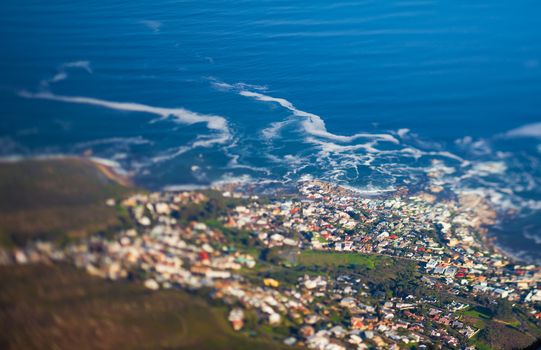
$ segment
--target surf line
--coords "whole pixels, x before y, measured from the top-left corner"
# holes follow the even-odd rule
[[[267,102],[276,103],[292,112],[294,116],[303,117],[302,126],[306,133],[318,137],[344,143],[349,143],[358,139],[370,139],[380,141],[390,142],[396,144],[400,143],[398,139],[391,135],[384,134],[359,133],[349,136],[339,135],[329,132],[326,127],[324,120],[318,115],[301,110],[295,107],[294,104],[286,99],[271,96],[258,92],[251,91],[244,88],[247,84],[236,84],[232,85],[227,83],[214,81],[212,84],[218,89],[220,89],[236,91],[239,95],[257,100],[263,102]]]
[[[173,117],[174,120],[182,124],[190,125],[198,123],[205,123],[208,129],[218,133],[217,137],[210,138],[206,135],[199,135],[200,140],[194,142],[193,147],[210,147],[216,144],[223,144],[231,139],[231,132],[227,120],[223,116],[201,114],[182,108],[172,108],[158,107],[137,103],[111,101],[88,97],[59,95],[49,92],[37,92],[35,93],[23,90],[16,93],[23,98],[48,100],[67,103],[78,104],[91,105],[114,110],[147,113],[157,115],[163,118]]]

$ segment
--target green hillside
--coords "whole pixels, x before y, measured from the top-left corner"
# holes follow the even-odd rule
[[[107,169],[99,166],[88,160],[76,158],[47,160],[30,160],[0,163],[0,234],[0,243],[5,246],[21,245],[31,239],[41,238],[56,240],[82,236],[89,233],[94,233],[123,225],[124,218],[118,208],[108,207],[105,203],[108,198],[121,198],[134,189],[119,184]]]
[[[0,267],[0,327],[0,349],[178,349],[217,350],[244,349],[279,350],[287,347],[269,341],[250,338],[246,335],[234,333],[226,319],[225,309],[210,306],[202,299],[179,290],[149,291],[139,284],[127,282],[111,282],[88,275],[84,272],[67,265],[44,266],[39,265]]]

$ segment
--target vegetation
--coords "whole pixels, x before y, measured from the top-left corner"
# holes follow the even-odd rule
[[[155,349],[283,349],[265,335],[257,340],[233,331],[227,321],[227,308],[222,305],[210,306],[203,298],[178,290],[150,292],[139,284],[126,282],[110,282],[90,276],[67,265],[0,266],[0,328],[0,349],[37,349],[48,348],[63,349],[84,348]],[[119,200],[133,192],[134,188],[118,180],[109,170],[83,159],[71,158],[42,161],[32,160],[0,164],[0,191],[3,200],[0,204],[0,244],[4,246],[22,245],[32,239],[47,239],[61,243],[75,238],[98,233],[107,235],[131,224],[128,213],[122,206],[107,206],[106,201],[111,198]],[[237,205],[238,200],[225,198],[217,191],[204,191],[209,201],[186,206],[179,214],[179,219],[185,222],[207,218],[213,220],[228,208]]]
[[[522,349],[533,343],[537,339],[534,337],[541,337],[541,333],[538,328],[529,324],[528,316],[521,313],[520,310],[515,310],[509,301],[504,300],[500,300],[496,303],[488,298],[478,298],[477,302],[481,302],[481,305],[476,306],[462,312],[463,320],[481,330],[470,342],[480,349]]]
[[[488,309],[480,307],[474,307],[463,312],[463,315],[466,316],[480,319],[487,320],[491,319],[492,315],[492,313]]]
[[[247,310],[245,333],[257,335],[258,340],[233,332],[226,320],[227,307],[222,304],[210,305],[203,298],[178,290],[150,292],[138,284],[123,282],[112,283],[92,277],[67,265],[45,266],[44,265],[0,267],[0,346],[7,349],[41,349],[45,343],[50,348],[64,349],[81,348],[162,349],[281,349],[281,345],[271,341],[277,334],[288,335],[291,324],[286,322],[279,327],[271,327],[259,321],[254,312]],[[479,349],[509,349],[526,347],[541,336],[541,332],[525,313],[508,302],[479,297],[475,300],[448,294],[437,287],[431,288],[422,283],[414,261],[404,259],[354,252],[299,250],[294,247],[263,248],[253,232],[226,228],[218,218],[232,208],[243,203],[242,199],[225,198],[219,191],[203,191],[209,200],[183,206],[177,215],[182,224],[196,219],[221,230],[233,247],[250,253],[259,260],[255,269],[241,270],[246,278],[258,284],[268,277],[278,280],[282,289],[295,285],[301,276],[328,276],[332,281],[343,274],[358,279],[370,292],[367,302],[412,294],[418,297],[433,298],[441,306],[452,299],[475,306],[462,312],[462,320],[480,329],[479,333],[469,341]],[[22,245],[29,240],[40,238],[61,242],[93,233],[107,234],[130,225],[129,213],[120,206],[106,206],[105,201],[110,198],[120,199],[133,191],[132,187],[121,184],[107,171],[86,160],[78,159],[0,163],[0,191],[3,200],[0,204],[0,246]],[[350,315],[330,308],[329,320],[348,325]],[[426,314],[426,308],[420,307],[419,313]]]
[[[303,250],[298,257],[298,263],[302,265],[329,266],[345,266],[350,265],[359,266],[363,266],[369,269],[375,269],[377,264],[378,258],[376,255],[371,255],[361,254],[356,252],[352,253],[348,252],[340,253],[342,252],[331,252],[311,250]]]
[[[92,161],[76,158],[66,158],[43,161],[39,160],[28,160],[10,163],[0,163],[0,195],[2,199],[0,203],[0,244],[4,246],[22,245],[33,239],[46,239],[60,241],[83,236],[90,233],[105,232],[128,224],[127,213],[121,211],[120,207],[109,207],[105,203],[108,198],[121,198],[135,189],[118,183],[109,170],[95,165]]]
[[[297,283],[298,279],[304,275],[315,276],[326,276],[333,280],[342,275],[347,275],[357,278],[368,285],[373,292],[378,293],[377,297],[406,296],[410,294],[421,296],[427,296],[438,295],[438,299],[445,300],[446,296],[435,290],[428,288],[420,282],[416,266],[412,261],[394,259],[386,256],[370,255],[359,253],[347,253],[324,251],[296,251],[296,263],[291,264],[291,248],[285,249],[273,248],[269,250],[263,250],[256,268],[242,272],[246,277],[256,283],[260,283],[262,279],[270,277],[281,282],[281,286],[287,288]]]
[[[66,265],[28,265],[0,267],[0,327],[0,349],[41,349],[45,348],[66,349],[199,349],[203,350],[256,349],[269,350],[286,348],[261,336],[257,340],[242,334],[235,333],[227,322],[224,308],[211,307],[201,298],[179,290],[165,290],[150,292],[138,284],[126,282],[110,282],[89,276],[85,272]]]
[[[530,334],[524,333],[514,327],[498,322],[493,321],[488,323],[486,327],[480,331],[478,335],[476,335],[474,342],[477,341],[478,344],[484,344],[493,349],[521,349],[526,347],[533,343],[536,339]]]
[[[201,221],[208,221],[216,226],[220,226],[220,223],[216,219],[221,215],[225,214],[228,209],[231,209],[245,202],[245,200],[236,198],[224,197],[221,192],[213,190],[200,191],[209,199],[201,203],[193,203],[183,206],[178,213],[178,218],[180,221],[185,223],[196,220]]]

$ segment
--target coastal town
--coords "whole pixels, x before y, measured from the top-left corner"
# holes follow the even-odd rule
[[[541,319],[541,266],[519,264],[498,250],[488,235],[488,227],[496,222],[497,214],[481,195],[464,191],[450,197],[438,190],[410,193],[405,190],[386,195],[363,195],[351,189],[320,181],[299,181],[294,193],[272,197],[251,193],[241,186],[226,186],[213,191],[169,191],[135,194],[121,201],[108,200],[106,205],[127,210],[133,221],[132,227],[110,235],[97,235],[60,247],[48,242],[33,242],[23,249],[1,250],[0,257],[1,264],[25,264],[33,262],[69,262],[95,276],[111,280],[129,280],[141,283],[150,290],[181,288],[228,306],[228,320],[235,331],[249,333],[265,332],[288,346],[320,350],[430,348],[477,349],[474,339],[483,331],[482,315],[490,313],[495,321],[519,328],[531,327],[538,332]]]

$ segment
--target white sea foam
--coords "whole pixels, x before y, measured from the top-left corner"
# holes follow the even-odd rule
[[[176,118],[176,120],[184,124],[205,123],[209,129],[221,131],[225,133],[230,133],[225,118],[219,116],[198,114],[183,108],[173,108],[155,107],[137,103],[127,102],[120,102],[110,101],[87,97],[73,96],[66,96],[58,95],[48,92],[42,92],[34,93],[26,91],[20,91],[19,96],[32,99],[43,99],[69,103],[93,105],[110,109],[135,112],[141,112],[158,115],[163,117],[167,117],[171,116]]]
[[[194,147],[188,146],[182,146],[177,148],[168,150],[157,155],[151,158],[151,162],[154,163],[159,163],[173,159],[191,150]]]
[[[454,143],[459,147],[464,150],[469,152],[476,156],[480,156],[489,155],[493,152],[492,148],[489,142],[485,139],[481,139],[475,140],[470,136],[465,136],[455,140]]]
[[[62,68],[80,68],[86,71],[90,74],[92,73],[91,64],[90,66],[90,61],[84,60],[78,60],[80,61],[75,61],[64,63],[62,66]]]
[[[262,135],[265,139],[270,140],[277,138],[279,136],[280,130],[291,122],[290,120],[286,120],[286,121],[275,122],[271,123],[269,127],[263,129],[261,132]]]
[[[272,173],[269,169],[265,168],[242,164],[228,164],[228,167],[232,169],[245,169],[254,172],[259,173],[263,173],[267,175],[271,175]]]
[[[231,138],[231,135],[229,131],[228,132],[224,132],[216,136],[208,135],[199,135],[197,140],[192,143],[192,148],[201,147],[205,148],[209,148],[215,145],[216,144],[224,144],[228,142]]]
[[[245,90],[249,89],[253,90],[264,91],[268,90],[268,87],[264,85],[258,85],[241,82],[233,84],[226,83],[218,80],[213,77],[208,77],[207,79],[211,81],[212,86],[218,89],[223,90]]]
[[[503,174],[507,169],[506,163],[499,161],[494,161],[492,162],[478,162],[472,166],[472,174],[479,176],[485,176],[493,174]]]
[[[286,155],[285,155],[283,159],[289,164],[295,165],[302,164],[304,160],[302,157],[294,155],[288,154]]]
[[[524,137],[537,138],[541,138],[541,122],[537,123],[534,123],[525,125],[511,130],[505,133],[505,136],[512,138],[520,138]]]
[[[162,22],[155,20],[144,20],[140,22],[140,23],[144,25],[151,30],[156,33],[159,32],[163,24],[162,23]]]
[[[526,227],[523,232],[523,236],[528,239],[532,241],[537,245],[541,245],[541,236],[538,236],[529,232],[529,231]]]
[[[111,159],[117,161],[124,160],[128,159],[128,154],[126,153],[114,153]]]
[[[283,98],[279,98],[263,94],[259,92],[252,91],[245,89],[253,86],[242,83],[234,84],[229,84],[224,82],[213,80],[212,85],[217,88],[227,90],[236,90],[240,95],[258,100],[259,101],[277,103],[281,106],[291,111],[295,116],[304,118],[301,124],[306,132],[311,135],[336,141],[346,143],[362,138],[371,139],[382,141],[391,142],[396,144],[400,143],[394,136],[387,134],[358,133],[350,136],[339,135],[329,132],[326,127],[323,119],[318,115],[301,110],[297,108],[289,101]],[[267,135],[272,136],[272,132],[277,125],[273,123],[270,128],[263,129],[267,131]],[[256,85],[256,90],[264,90],[257,87]]]
[[[259,167],[246,164],[240,164],[238,159],[242,156],[239,154],[232,154],[228,153],[227,155],[230,157],[230,161],[228,162],[227,167],[231,169],[246,169],[255,172],[265,173],[267,175],[271,175],[271,171],[268,169],[263,167]]]
[[[524,203],[524,207],[525,207],[531,210],[540,211],[541,209],[541,201],[537,200],[526,200],[522,203]]]
[[[189,191],[200,190],[209,189],[210,187],[209,185],[189,184],[182,184],[180,185],[168,185],[163,187],[163,190],[172,192]]]
[[[45,79],[40,82],[40,86],[43,88],[48,88],[52,84],[65,80],[69,77],[67,70],[73,68],[78,68],[84,70],[91,75],[92,71],[89,61],[83,60],[78,61],[74,61],[65,63],[61,65],[58,69],[57,73],[49,79]]]
[[[389,134],[381,133],[376,134],[366,133],[359,133],[348,136],[335,134],[328,131],[323,120],[320,116],[299,109],[291,102],[283,98],[275,97],[248,89],[245,89],[237,84],[230,84],[214,80],[212,84],[215,88],[223,90],[234,91],[242,96],[264,102],[275,103],[291,112],[293,116],[300,117],[299,124],[307,135],[304,142],[318,146],[319,151],[304,159],[300,164],[289,164],[288,160],[268,154],[267,158],[278,164],[286,163],[289,168],[294,166],[295,170],[289,169],[284,177],[288,179],[302,169],[310,165],[316,166],[324,170],[324,177],[330,180],[357,180],[362,176],[360,167],[368,167],[375,176],[407,176],[411,171],[400,168],[400,164],[391,161],[403,156],[416,158],[427,157],[448,158],[456,161],[464,165],[468,163],[458,156],[449,152],[441,151],[423,151],[410,147],[389,149],[389,147],[382,149],[377,145],[382,141],[397,145],[401,144],[396,137]],[[261,131],[261,136],[268,141],[278,138],[282,129],[295,119],[274,122]],[[399,129],[395,133],[398,137],[405,138],[416,137],[407,129]],[[359,139],[366,139],[368,142],[352,142]]]
[[[212,182],[210,187],[213,188],[218,188],[226,184],[244,184],[255,183],[254,178],[253,178],[249,175],[246,174],[238,176],[233,175],[229,173],[227,173],[222,176],[219,180],[215,181]]]
[[[432,156],[438,156],[447,158],[455,160],[459,162],[464,166],[468,165],[469,161],[463,159],[463,158],[456,155],[450,152],[446,151],[437,151],[433,152],[424,152],[425,155]]]
[[[78,143],[74,146],[81,148],[94,146],[99,145],[113,144],[132,145],[152,144],[152,141],[146,139],[141,136],[135,137],[114,137],[83,142]]]
[[[402,138],[407,135],[410,131],[410,129],[406,128],[402,128],[398,130],[397,129],[397,134]]]
[[[307,137],[306,140],[307,142],[319,145],[324,153],[347,153],[361,149],[363,149],[369,153],[379,153],[382,152],[373,147],[375,142],[369,142],[361,144],[347,145],[342,145],[324,141],[311,137]]]
[[[92,105],[115,110],[146,113],[158,115],[164,118],[173,117],[176,122],[189,125],[197,123],[205,123],[208,129],[219,132],[215,137],[205,136],[199,140],[194,142],[193,147],[209,147],[218,144],[222,144],[228,141],[231,136],[228,124],[225,118],[220,116],[199,114],[183,108],[171,108],[157,107],[136,103],[110,101],[87,97],[57,95],[50,92],[40,92],[34,93],[26,91],[20,91],[19,96],[32,99],[42,99],[70,103]]]
[[[227,154],[230,158],[230,160],[227,165],[228,168],[233,169],[246,169],[255,172],[263,173],[267,175],[271,175],[272,173],[269,169],[262,167],[253,166],[248,164],[243,164],[239,163],[239,158],[242,156],[239,154],[235,154],[227,153]]]
[[[297,109],[290,101],[282,98],[278,98],[256,92],[246,90],[242,90],[238,93],[243,96],[253,98],[259,101],[277,103],[281,106],[289,110],[296,116],[305,118],[302,123],[304,130],[311,135],[336,141],[346,143],[361,138],[373,139],[390,142],[398,144],[399,142],[396,138],[388,134],[381,134],[359,133],[349,136],[338,135],[330,132],[326,129],[325,123],[321,117],[315,114]]]
[[[87,97],[57,95],[50,92],[37,92],[19,91],[19,96],[24,98],[37,99],[42,99],[75,104],[83,104],[96,106],[115,110],[153,114],[158,116],[162,119],[170,118],[174,121],[183,124],[189,125],[199,123],[205,123],[208,129],[214,132],[210,135],[199,135],[197,139],[189,145],[182,146],[165,152],[155,156],[151,159],[151,163],[156,163],[170,160],[195,148],[200,147],[208,148],[218,144],[226,144],[231,138],[231,133],[226,119],[220,116],[199,114],[183,108],[171,108],[157,107],[136,103],[110,101]],[[131,140],[138,142],[145,142],[142,140]]]

